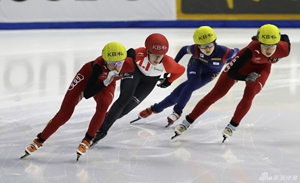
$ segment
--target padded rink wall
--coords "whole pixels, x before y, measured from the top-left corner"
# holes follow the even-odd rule
[[[272,23],[282,28],[300,28],[300,1],[290,0],[0,0],[0,29],[4,30],[21,29],[47,29],[70,28],[189,28],[198,27],[202,25],[209,25],[213,27],[226,28],[233,27],[248,28],[256,28],[265,23]]]

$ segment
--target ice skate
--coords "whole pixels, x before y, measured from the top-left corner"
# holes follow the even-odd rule
[[[77,149],[77,159],[76,160],[78,161],[80,157],[80,156],[85,155],[86,152],[90,145],[90,143],[85,140],[82,140],[82,141],[79,145]]]
[[[131,121],[130,123],[133,123],[143,118],[146,118],[154,113],[151,108],[152,107],[150,107],[146,108],[146,109],[141,111],[139,114],[138,118]]]
[[[23,158],[28,156],[30,155],[37,150],[42,147],[42,143],[40,143],[35,139],[32,144],[30,144],[26,147],[25,148],[25,154],[19,159],[23,159]]]
[[[95,136],[93,140],[92,139],[92,144],[89,146],[91,147],[97,144],[99,140],[103,139],[107,134],[107,132],[104,132],[98,131]]]
[[[224,141],[228,138],[232,136],[233,132],[234,130],[235,132],[236,127],[232,126],[234,125],[228,124],[225,128],[223,132],[223,139],[222,143],[224,143]]]
[[[168,127],[171,125],[180,118],[181,114],[179,114],[174,111],[173,112],[173,113],[167,117],[168,123],[165,127],[167,128]]]
[[[153,114],[154,113],[152,109],[150,108],[152,107],[149,107],[139,113],[139,117],[142,118],[146,118]]]
[[[171,139],[171,140],[180,135],[184,132],[190,127],[190,123],[185,120],[183,120],[183,122],[176,127],[175,130],[175,134]]]

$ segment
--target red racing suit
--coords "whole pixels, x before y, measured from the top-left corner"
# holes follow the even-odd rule
[[[239,51],[230,63],[226,66],[212,90],[203,98],[199,101],[190,114],[186,116],[188,122],[192,123],[202,114],[214,103],[225,95],[229,90],[236,82],[238,80],[245,81],[249,73],[255,72],[261,75],[253,82],[245,82],[245,87],[243,96],[241,100],[238,104],[235,111],[230,123],[234,126],[238,126],[244,116],[246,115],[250,108],[255,95],[259,93],[265,84],[270,73],[271,67],[272,64],[277,63],[280,59],[288,56],[290,52],[290,43],[287,35],[282,35],[282,39],[277,45],[275,53],[270,57],[266,57],[261,53],[260,44],[258,41],[253,41],[246,47]]]
[[[106,66],[104,60],[101,55],[95,60],[91,62],[86,63],[77,73],[70,85],[68,90],[65,95],[61,105],[60,109],[54,117],[49,122],[42,132],[38,136],[40,141],[44,141],[48,139],[57,129],[68,121],[72,115],[74,111],[76,105],[80,102],[83,97],[88,98],[93,96],[93,97],[96,102],[96,109],[95,113],[90,122],[87,132],[86,137],[93,138],[96,132],[103,122],[106,112],[109,106],[113,100],[116,83],[117,80],[122,78],[120,77],[115,77],[113,81],[107,86],[103,85],[103,81],[107,78],[109,71]],[[134,62],[131,57],[127,57],[119,74],[121,74],[133,71],[135,67]],[[95,78],[94,83],[90,83],[92,73]],[[87,95],[85,92],[88,88],[91,89],[92,87],[92,92],[87,92]]]

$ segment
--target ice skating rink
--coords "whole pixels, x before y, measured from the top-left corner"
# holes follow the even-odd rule
[[[30,156],[20,160],[25,148],[36,136],[59,109],[63,96],[77,71],[84,63],[92,60],[99,56],[104,45],[111,41],[121,41],[127,48],[143,46],[145,38],[151,33],[158,32],[165,34],[170,43],[169,55],[174,57],[181,46],[193,44],[192,36],[195,29],[87,29],[83,30],[42,30],[0,31],[0,173],[0,183],[257,183],[261,182],[274,183],[300,183],[300,42],[299,29],[281,29],[281,33],[287,33],[290,37],[292,45],[291,55],[274,64],[270,77],[263,90],[256,96],[251,109],[231,138],[223,144],[221,132],[230,120],[243,92],[244,82],[238,82],[226,96],[211,106],[207,112],[197,120],[189,130],[174,140],[170,140],[174,133],[174,128],[195,105],[214,85],[214,81],[194,93],[180,120],[165,130],[166,118],[172,111],[172,107],[163,112],[132,124],[128,122],[136,118],[139,111],[161,100],[186,78],[185,74],[166,89],[156,88],[143,103],[126,116],[116,122],[106,137],[76,162],[76,149],[84,136],[96,104],[92,99],[81,101],[70,120],[45,142],[42,148]],[[216,29],[218,44],[241,48],[247,45],[257,29]],[[180,63],[186,66],[189,56],[185,56]]]

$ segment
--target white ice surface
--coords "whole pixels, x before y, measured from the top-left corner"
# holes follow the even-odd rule
[[[144,46],[144,40],[150,33],[157,32],[165,34],[170,43],[169,55],[174,56],[181,46],[192,44],[192,36],[194,29],[88,29],[84,30],[46,30],[0,31],[0,183],[92,183],[96,182],[103,183],[209,183],[230,183],[285,182],[292,183],[300,182],[300,42],[299,29],[282,29],[281,32],[289,34],[292,44],[291,55],[274,65],[268,81],[263,90],[256,96],[251,109],[233,135],[223,145],[221,132],[228,123],[243,93],[244,83],[239,81],[226,96],[210,107],[193,125],[189,130],[173,141],[169,140],[174,133],[173,127],[165,129],[167,115],[173,111],[171,107],[161,113],[130,125],[129,121],[137,117],[139,111],[164,98],[180,83],[186,79],[185,75],[176,81],[167,89],[155,88],[145,101],[130,113],[115,123],[105,138],[76,162],[76,149],[84,135],[95,107],[95,103],[92,99],[82,101],[77,107],[72,118],[53,135],[49,138],[41,149],[25,159],[19,159],[24,153],[25,146],[29,144],[58,110],[65,92],[76,72],[83,64],[96,58],[105,44],[111,41],[121,41],[127,48]],[[241,48],[247,45],[252,35],[256,34],[256,29],[216,29],[219,44]],[[186,114],[190,112],[197,102],[211,89],[215,82],[214,81],[194,93],[181,118],[176,124],[180,123]],[[180,63],[186,65],[189,57],[185,56]]]

